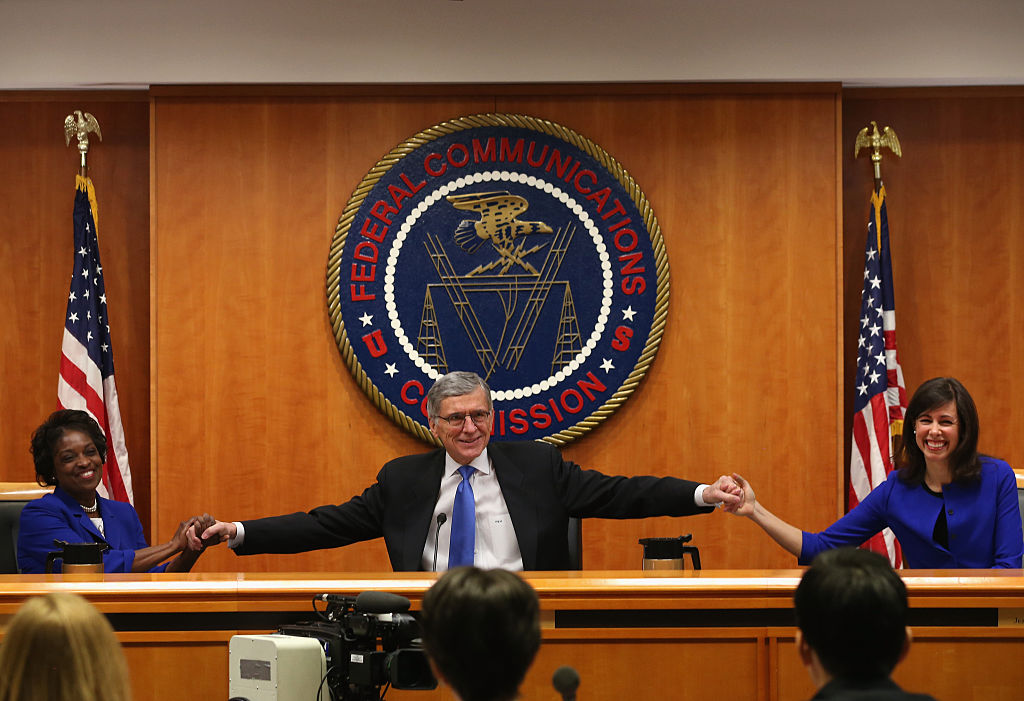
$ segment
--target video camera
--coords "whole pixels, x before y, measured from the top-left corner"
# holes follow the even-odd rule
[[[372,591],[360,593],[356,598],[322,593],[313,598],[313,606],[322,620],[280,626],[277,632],[283,635],[318,639],[327,658],[327,684],[334,698],[340,701],[376,701],[384,697],[380,687],[408,690],[431,690],[437,686],[421,644],[419,622],[408,612],[411,603],[407,598],[393,594]],[[326,602],[326,609],[318,609],[318,602]]]

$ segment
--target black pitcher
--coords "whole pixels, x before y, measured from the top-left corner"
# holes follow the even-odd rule
[[[45,573],[53,573],[54,560],[61,561],[60,571],[65,574],[104,573],[103,560],[103,553],[109,549],[109,544],[97,542],[79,543],[70,543],[56,539],[53,544],[61,550],[48,553],[45,568]]]

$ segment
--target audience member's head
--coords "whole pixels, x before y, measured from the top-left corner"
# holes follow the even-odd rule
[[[131,697],[126,664],[120,645],[107,619],[85,599],[74,593],[53,592],[27,600],[11,620],[0,648],[0,701],[128,701]]]
[[[904,583],[885,558],[873,552],[852,548],[841,548],[824,552],[817,556],[797,587],[794,598],[797,621],[801,635],[797,638],[801,656],[815,678],[814,656],[828,677],[849,680],[887,678],[909,648],[910,634],[907,628],[908,601]],[[820,687],[823,683],[822,679],[815,679]]]
[[[504,701],[518,697],[518,689],[540,645],[539,600],[531,586],[515,574],[505,570],[482,570],[471,566],[449,570],[426,592],[422,605],[422,622],[424,646],[436,672],[454,691],[462,701]]]

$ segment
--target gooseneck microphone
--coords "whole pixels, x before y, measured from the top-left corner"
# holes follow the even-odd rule
[[[560,693],[564,701],[575,701],[576,695],[576,691],[580,683],[580,677],[577,671],[571,666],[560,666],[554,673],[552,679],[552,683],[556,691]]]
[[[436,572],[439,538],[439,532],[441,527],[447,520],[447,515],[443,512],[437,515],[436,521],[435,544],[433,559],[433,571]]]

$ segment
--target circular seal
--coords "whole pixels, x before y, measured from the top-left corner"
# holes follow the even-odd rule
[[[669,265],[657,220],[642,191],[617,161],[590,140],[558,124],[524,115],[486,114],[455,119],[425,130],[397,146],[364,177],[341,214],[326,267],[328,309],[340,353],[364,392],[391,419],[420,438],[437,443],[429,430],[425,406],[426,391],[443,373],[470,369],[485,378],[493,391],[495,439],[540,439],[562,445],[594,428],[627,400],[653,361],[664,330],[669,298]]]

